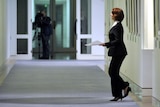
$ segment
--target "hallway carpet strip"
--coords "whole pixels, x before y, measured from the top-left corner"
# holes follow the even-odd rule
[[[4,82],[0,88],[0,107],[139,107],[129,96],[121,101],[116,102],[112,102],[108,101],[112,98],[110,86],[110,79],[106,73],[102,70],[94,63],[83,63],[76,61],[45,61],[41,60],[37,61],[17,61],[11,70]]]

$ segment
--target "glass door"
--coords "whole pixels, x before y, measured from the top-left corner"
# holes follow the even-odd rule
[[[76,36],[75,27],[76,13],[75,15],[76,9],[75,0],[55,0],[55,15],[52,16],[55,17],[56,26],[55,29],[55,33],[53,37],[53,51],[52,53],[53,59],[76,59]]]
[[[34,0],[33,10],[34,10],[32,14],[33,14],[33,19],[34,19],[36,14],[41,10],[45,10],[48,16],[51,18],[53,33],[50,37],[49,44],[49,54],[50,52],[49,58],[52,59],[61,59],[65,60],[76,59],[76,30],[75,26],[76,14],[75,0]],[[42,56],[42,51],[43,53],[42,46],[42,41],[40,36],[39,35],[42,29],[33,27],[34,28],[32,34],[33,32],[32,51],[33,51],[32,54],[34,59],[39,59],[40,56]]]

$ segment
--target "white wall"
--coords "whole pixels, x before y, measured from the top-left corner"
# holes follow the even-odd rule
[[[153,21],[154,18],[153,15],[154,17],[153,12],[153,1],[151,0],[143,0],[144,8],[143,12],[144,14],[144,22],[147,22],[145,23],[144,24],[144,33],[143,48],[146,49],[153,49],[154,47],[154,37],[153,32],[154,34],[154,29],[153,25],[154,21],[153,23],[154,19]]]
[[[159,100],[160,100],[160,82],[159,84],[160,80],[160,56],[159,58],[160,54],[160,50],[159,45],[156,49],[155,47],[154,53],[153,64],[154,65],[153,69],[154,67],[153,72],[153,97],[154,97]]]
[[[7,48],[7,43],[6,28],[6,1],[4,0],[0,0],[0,15],[1,13],[0,22],[0,66],[5,63],[7,56],[7,51],[6,46]]]
[[[2,62],[3,55],[3,51],[2,47],[3,43],[2,40],[3,42],[3,31],[2,33],[3,29],[3,17],[0,17],[0,27],[1,25],[0,32],[0,65],[2,65],[3,60]],[[2,14],[3,10],[3,1],[1,0],[0,3],[0,13],[2,16],[3,12]]]
[[[104,18],[105,11],[104,6],[104,0],[93,0],[92,2],[91,0],[92,6],[92,11],[91,9],[92,13],[92,41],[94,41],[98,40],[102,42],[104,42],[104,36],[105,30],[104,25],[105,27],[104,23],[105,19],[104,20],[105,16]],[[93,55],[104,55],[104,48],[99,46],[94,46],[93,45],[92,50]]]
[[[141,41],[137,40],[137,42],[134,42],[129,39],[133,37],[131,36],[133,35],[125,33],[126,36],[127,34],[128,38],[126,39],[126,43],[125,41],[126,45],[128,54],[122,66],[122,73],[128,77],[138,85],[140,86],[141,84],[140,85],[141,81],[141,72],[140,74],[141,68],[141,53],[140,42]],[[138,39],[140,38],[136,38]]]
[[[17,45],[16,40],[16,36],[17,26],[16,28],[17,23],[16,16],[17,16],[16,12],[17,0],[7,0],[8,2],[7,1],[8,5],[7,3],[8,7],[8,18],[7,16],[8,24],[8,30],[7,28],[8,32],[8,35],[9,39],[7,40],[11,40],[9,42],[9,47],[8,47],[10,55],[11,54],[12,55],[16,55],[16,50],[17,48],[16,43]]]
[[[160,12],[158,13],[156,13],[155,16],[156,19],[154,20],[156,21],[155,24],[155,28],[154,28],[156,32],[155,33],[155,42],[154,40],[155,44],[155,47],[153,53],[153,58],[154,56],[153,61],[153,80],[152,85],[153,83],[153,89],[152,94],[153,92],[153,98],[156,98],[153,100],[153,104],[158,106],[154,106],[157,107],[160,105],[160,82],[159,84],[160,80],[160,56],[159,58],[160,54],[160,27],[159,29],[160,25],[159,27],[160,21],[160,17],[158,20],[158,16],[160,16]],[[158,10],[157,8],[160,7],[160,1],[158,5],[156,2],[156,7],[154,7]],[[154,0],[157,2],[160,0]]]

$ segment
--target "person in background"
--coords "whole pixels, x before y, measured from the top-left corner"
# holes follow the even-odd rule
[[[114,98],[109,101],[116,101],[121,100],[126,97],[127,97],[129,93],[131,90],[130,86],[129,88],[129,83],[124,81],[119,74],[120,72],[120,68],[122,64],[122,63],[125,58],[127,54],[127,52],[123,39],[123,34],[124,32],[123,27],[121,22],[122,22],[124,18],[124,14],[122,9],[118,8],[113,8],[112,11],[111,15],[112,19],[114,22],[109,32],[109,42],[104,43],[100,44],[100,46],[104,46],[108,48],[108,56],[112,57],[109,68],[109,75],[111,79],[111,84],[112,94]],[[124,91],[124,94],[122,94],[122,91]]]
[[[41,25],[41,30],[42,40],[43,54],[41,58],[39,59],[49,59],[49,55],[50,51],[49,44],[50,35],[52,34],[52,31],[51,18],[47,16],[45,10],[42,10],[40,13],[42,14]]]

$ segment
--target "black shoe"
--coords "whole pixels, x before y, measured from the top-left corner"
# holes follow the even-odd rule
[[[122,97],[116,97],[113,99],[109,101],[117,101],[121,100],[122,102]]]
[[[128,87],[129,87],[129,83],[127,82],[125,82],[125,88]]]
[[[124,91],[124,95],[123,98],[127,97],[129,93],[131,90],[131,88],[127,86]]]

